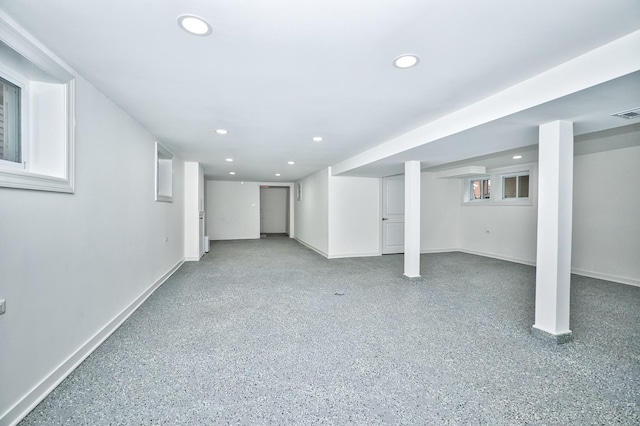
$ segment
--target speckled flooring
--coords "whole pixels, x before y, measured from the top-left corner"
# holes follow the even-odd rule
[[[403,256],[327,260],[290,239],[272,236],[260,240],[217,242],[200,263],[186,263],[101,346],[20,424],[31,425],[361,424],[487,425],[540,424],[553,425],[640,424],[640,288],[576,276],[572,280],[572,325],[575,341],[554,347],[529,336],[534,317],[535,268],[461,253],[422,255],[423,280],[411,281],[401,278]]]

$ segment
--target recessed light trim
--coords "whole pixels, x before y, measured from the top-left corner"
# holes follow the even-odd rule
[[[228,162],[232,162],[235,161],[231,158],[226,158],[225,161]]]
[[[217,129],[216,132],[217,134],[222,135],[227,135],[229,133],[228,130],[224,129]]]
[[[290,165],[294,165],[296,163],[293,161],[288,161],[289,166]]]
[[[520,159],[522,159],[522,156],[520,155],[517,155],[513,156],[514,161],[515,160]]]
[[[411,68],[415,66],[420,62],[420,58],[414,54],[404,54],[399,56],[394,59],[393,64],[396,68],[402,69],[406,69]]]
[[[311,139],[315,142],[319,142],[323,141],[323,138],[319,136],[316,136]]]
[[[237,173],[233,172],[229,172],[230,175],[234,175]]]
[[[212,27],[207,21],[202,18],[195,15],[187,14],[183,14],[178,17],[178,24],[182,29],[190,34],[198,36],[209,36],[212,32]]]

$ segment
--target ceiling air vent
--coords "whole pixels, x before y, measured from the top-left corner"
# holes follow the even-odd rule
[[[626,119],[635,119],[639,117],[640,117],[640,107],[633,109],[613,114],[611,115],[618,117]]]

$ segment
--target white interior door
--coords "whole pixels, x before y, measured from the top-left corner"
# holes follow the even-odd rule
[[[382,198],[382,254],[404,253],[404,175],[388,177],[383,179]]]
[[[205,243],[204,239],[205,235],[205,216],[204,211],[200,211],[199,214],[199,253],[201,257],[205,252]]]

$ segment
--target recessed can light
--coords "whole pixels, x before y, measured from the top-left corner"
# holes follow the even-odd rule
[[[294,165],[296,163],[293,161],[288,161],[289,166],[290,165]]]
[[[216,133],[221,135],[225,135],[229,133],[227,130],[223,129],[218,129],[217,128]]]
[[[420,61],[419,57],[413,54],[404,54],[395,58],[393,62],[394,66],[401,69],[405,69],[413,67],[417,65]]]
[[[523,157],[520,155],[517,155],[513,156],[513,159],[520,159]]]
[[[311,139],[316,142],[320,142],[324,139],[323,138],[319,136],[316,136]]]
[[[237,173],[233,172],[229,172],[230,175],[234,175]]]
[[[178,23],[180,27],[187,32],[194,35],[201,36],[207,36],[211,34],[212,30],[211,25],[202,18],[194,15],[187,14],[183,14],[178,17]]]
[[[232,162],[235,161],[231,158],[228,158],[227,157],[226,162]]]
[[[276,173],[276,174],[274,175],[278,177],[282,175],[280,173]]]

